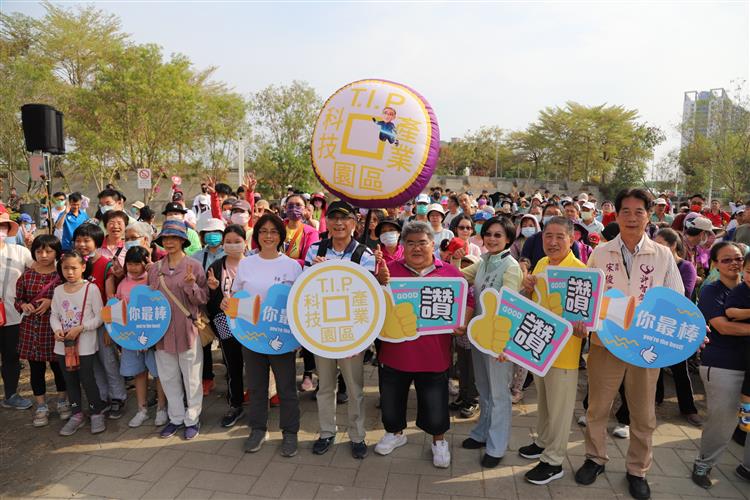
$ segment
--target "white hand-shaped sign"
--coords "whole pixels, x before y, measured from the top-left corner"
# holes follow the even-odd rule
[[[656,360],[658,356],[657,355],[654,351],[654,345],[650,345],[648,349],[642,349],[640,353],[641,357],[648,363],[652,363]]]
[[[279,336],[278,335],[273,339],[271,340],[269,344],[271,348],[275,350],[275,351],[279,351],[282,347],[283,346],[283,342],[281,341]]]

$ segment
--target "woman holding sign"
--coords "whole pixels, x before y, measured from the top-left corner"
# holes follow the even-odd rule
[[[296,383],[295,350],[281,354],[263,354],[242,348],[250,397],[248,412],[251,432],[244,446],[245,451],[251,453],[259,451],[267,437],[269,368],[273,370],[276,381],[276,387],[280,400],[280,425],[282,432],[281,454],[285,457],[291,457],[297,454],[297,436],[300,424],[300,414]],[[234,282],[231,288],[233,292],[244,290],[264,300],[272,286],[276,284],[292,284],[302,272],[302,267],[293,259],[282,253],[284,243],[286,239],[286,229],[282,220],[272,214],[265,214],[258,221],[252,236],[254,247],[260,249],[258,253],[252,254],[240,262]],[[222,310],[227,311],[230,300],[226,295],[221,304]]]
[[[573,416],[576,398],[579,362],[582,340],[587,334],[582,322],[575,322],[574,327],[574,335],[570,337],[550,369],[544,377],[534,376],[538,397],[537,437],[530,445],[519,448],[519,456],[528,459],[539,459],[539,463],[525,474],[526,480],[534,484],[543,485],[563,476],[562,464],[566,457],[570,423]],[[521,293],[558,315],[562,315],[562,304],[560,294],[548,294],[545,281],[537,278],[550,266],[558,266],[570,268],[586,268],[586,265],[574,256],[570,248],[574,238],[574,226],[570,219],[563,217],[554,217],[545,224],[542,234],[543,249],[546,256],[539,260],[532,273],[524,278]]]
[[[199,435],[203,393],[202,386],[202,371],[203,353],[198,331],[195,324],[199,315],[199,307],[207,302],[208,295],[205,275],[202,270],[201,263],[187,256],[184,250],[191,245],[185,224],[182,220],[166,220],[155,242],[166,250],[167,256],[148,269],[148,285],[153,289],[161,291],[168,299],[171,309],[171,321],[162,339],[157,343],[156,360],[157,369],[168,404],[169,421],[159,434],[163,438],[170,438],[184,425],[184,436],[188,441]]]
[[[480,400],[480,418],[469,437],[463,441],[462,448],[475,449],[487,447],[481,462],[483,467],[492,468],[497,466],[507,450],[511,429],[512,401],[509,388],[513,375],[514,365],[495,358],[472,347],[472,361],[474,369],[475,381]],[[521,287],[522,273],[519,263],[511,256],[509,249],[515,239],[516,231],[512,222],[507,217],[492,217],[482,224],[480,233],[483,244],[487,251],[478,263],[461,270],[467,280],[474,285],[474,295],[479,298],[485,289],[492,288],[499,291],[504,286],[516,291]],[[497,305],[493,295],[487,294],[484,301],[477,301],[475,316],[483,315],[483,311],[487,312],[486,319],[494,321]],[[494,336],[493,325],[482,325],[484,330]]]

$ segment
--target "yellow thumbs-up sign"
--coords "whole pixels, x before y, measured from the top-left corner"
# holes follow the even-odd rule
[[[537,297],[533,297],[537,303],[548,310],[561,317],[563,312],[563,307],[561,295],[557,292],[549,294],[546,280],[542,278],[537,278],[536,285]]]
[[[482,313],[470,321],[468,332],[470,337],[480,346],[499,355],[503,352],[506,344],[510,338],[511,321],[509,318],[498,316],[498,294],[494,289],[489,289],[482,292],[480,298],[482,305]]]
[[[386,314],[380,337],[386,339],[409,339],[416,338],[417,332],[417,318],[411,304],[407,302],[400,303],[394,306],[393,299],[389,293],[385,293]]]

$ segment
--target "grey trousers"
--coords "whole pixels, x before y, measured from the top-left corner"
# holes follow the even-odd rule
[[[296,384],[296,351],[278,355],[259,354],[244,347],[242,349],[246,374],[246,381],[249,392],[249,426],[251,430],[267,430],[268,413],[269,403],[268,399],[269,375],[269,368],[273,370],[276,383],[276,390],[280,400],[280,427],[283,433],[297,434],[300,426],[300,413],[299,402]]]
[[[337,379],[337,366],[339,367],[346,383],[349,399],[347,404],[348,418],[348,434],[351,441],[359,443],[365,441],[364,410],[364,396],[363,392],[364,374],[363,362],[364,352],[353,357],[344,359],[328,359],[315,355],[316,366],[318,373],[319,381],[317,399],[320,430],[320,437],[325,438],[334,437],[337,431],[336,422],[336,399],[335,394]]]
[[[512,402],[509,386],[511,381],[515,364],[508,362],[499,362],[495,357],[485,354],[472,346],[472,360],[474,368],[476,386],[479,394],[480,412],[479,420],[470,433],[470,437],[477,441],[486,443],[486,453],[493,457],[503,457],[507,451],[511,430]]]
[[[117,350],[117,345],[113,342],[108,347],[104,343],[104,335],[106,335],[106,331],[104,326],[100,326],[97,330],[98,342],[98,350],[94,367],[94,371],[101,398],[105,403],[113,399],[124,401],[127,397],[127,393],[124,379],[120,374],[120,367],[119,356]]]
[[[703,427],[699,454],[695,461],[696,463],[711,467],[717,463],[719,457],[723,453],[731,439],[735,428],[738,423],[738,410],[740,394],[745,372],[741,370],[731,370],[713,367],[700,366],[700,374],[706,393],[708,412]],[[747,441],[744,450],[743,465],[746,469],[750,469],[750,447]]]

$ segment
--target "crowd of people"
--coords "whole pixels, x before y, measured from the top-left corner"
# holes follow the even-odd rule
[[[250,431],[243,450],[256,453],[267,439],[269,407],[279,406],[282,456],[295,456],[300,425],[299,392],[316,393],[320,435],[311,448],[314,454],[326,454],[336,438],[336,404],[346,404],[352,457],[359,460],[368,456],[363,388],[365,363],[378,366],[380,410],[385,433],[372,450],[386,456],[407,443],[407,400],[413,383],[417,399],[417,427],[432,436],[433,466],[445,469],[452,461],[446,436],[452,411],[459,418],[479,418],[462,448],[485,450],[480,465],[497,468],[508,451],[513,405],[523,400],[525,388],[533,382],[539,399],[535,439],[518,450],[521,457],[538,463],[524,475],[528,482],[541,485],[562,477],[581,369],[587,370],[588,390],[579,424],[585,428],[585,463],[574,473],[577,484],[592,485],[607,466],[607,423],[618,394],[621,400],[613,436],[630,439],[625,465],[630,494],[638,500],[651,497],[646,476],[652,464],[652,436],[657,424],[655,408],[664,398],[664,372],[671,372],[681,413],[689,424],[703,428],[691,479],[704,489],[712,486],[711,471],[733,436],[742,442],[750,424],[750,253],[750,210],[733,202],[730,214],[698,193],[682,204],[665,193],[655,198],[643,189],[625,189],[612,200],[599,200],[590,192],[567,197],[542,190],[532,193],[460,193],[436,187],[401,206],[368,211],[318,193],[302,193],[290,186],[282,200],[265,200],[256,190],[256,180],[250,175],[238,189],[208,178],[191,204],[175,185],[170,202],[158,211],[139,201],[129,204],[124,194],[110,185],[92,200],[77,192],[53,194],[47,227],[36,228],[30,214],[9,214],[19,206],[17,193],[0,211],[0,274],[1,278],[0,349],[5,409],[32,410],[33,426],[49,426],[53,403],[63,437],[71,435],[90,421],[91,433],[105,432],[107,420],[128,416],[131,428],[152,420],[164,439],[181,432],[188,441],[200,433],[202,401],[214,388],[212,344],[218,342],[227,376],[227,410],[219,425],[230,428],[245,418]],[[381,286],[398,277],[463,277],[471,284],[465,324],[450,334],[425,336],[399,343],[379,341],[353,357],[331,360],[304,350],[277,355],[253,353],[232,336],[227,319],[230,295],[243,289],[263,297],[275,283],[294,283],[304,269],[329,259],[348,259],[374,274]],[[610,353],[596,335],[579,324],[546,376],[532,376],[519,366],[480,351],[467,340],[466,324],[492,305],[478,301],[482,290],[508,287],[551,309],[549,298],[534,285],[548,266],[599,268],[607,274],[607,286],[642,299],[645,288],[668,286],[696,302],[707,322],[708,341],[702,351],[666,369],[634,367]],[[137,351],[119,348],[103,327],[102,307],[110,298],[126,298],[137,284],[161,291],[170,303],[171,317],[166,333],[153,349]],[[696,408],[691,375],[699,370],[708,410],[703,418]],[[20,395],[21,359],[29,370],[32,399]],[[750,446],[735,474],[750,482]],[[398,326],[387,317],[382,336],[398,337]],[[56,400],[47,399],[47,367],[52,371]],[[132,387],[136,402],[133,412],[125,405]],[[297,357],[303,358],[302,379],[297,378]]]

